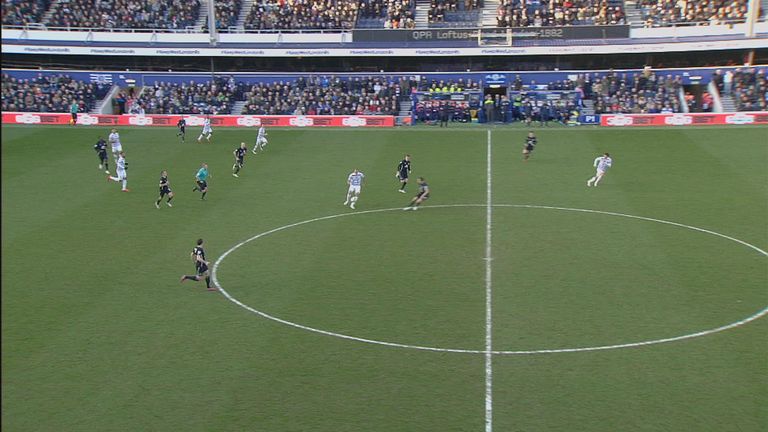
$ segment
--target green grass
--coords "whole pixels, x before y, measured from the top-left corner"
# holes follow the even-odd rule
[[[231,176],[232,151],[240,141],[253,142],[254,130],[218,128],[213,143],[203,144],[178,142],[171,128],[140,128],[120,130],[129,163],[129,194],[106,182],[91,147],[103,129],[7,126],[2,129],[2,428],[11,431],[478,431],[484,428],[485,369],[484,354],[433,352],[375,345],[313,333],[260,317],[195,283],[178,284],[179,275],[193,271],[188,255],[197,238],[204,237],[211,262],[240,241],[284,225],[353,211],[343,206],[346,175],[355,167],[367,174],[358,211],[404,207],[411,195],[396,193],[395,166],[405,152],[413,154],[414,175],[427,177],[434,194],[419,212],[384,211],[325,219],[279,231],[244,245],[222,261],[217,278],[230,295],[255,309],[306,326],[356,337],[403,344],[484,351],[485,347],[486,128],[367,130],[270,130],[268,151],[258,156],[249,154],[239,180]],[[768,258],[736,242],[679,227],[609,215],[502,206],[492,210],[493,348],[514,351],[611,345],[679,336],[738,322],[768,306]],[[492,129],[492,203],[523,204],[599,210],[667,220],[720,233],[768,249],[768,129],[755,127],[664,129],[537,129],[540,143],[530,163],[520,161],[524,128]],[[495,356],[493,360],[494,431],[759,431],[768,429],[768,317],[727,331],[667,344],[594,352]],[[593,158],[606,150],[612,153],[615,165],[598,188],[586,188]],[[173,208],[153,207],[160,169],[168,169],[175,196]],[[199,163],[208,162],[212,176],[207,202],[190,190]],[[454,204],[481,204],[468,207],[437,207]]]

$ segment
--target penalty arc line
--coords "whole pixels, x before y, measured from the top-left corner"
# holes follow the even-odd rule
[[[390,347],[447,353],[486,354],[488,350],[434,347],[383,341],[352,336],[306,326],[271,315],[245,304],[235,298],[222,287],[218,280],[217,274],[219,266],[228,255],[247,243],[280,231],[314,222],[350,216],[403,210],[399,207],[337,214],[315,218],[286,225],[261,233],[240,242],[223,253],[214,263],[211,274],[212,282],[228,300],[254,314],[279,323],[303,330],[338,338]],[[742,320],[710,329],[673,337],[610,345],[564,348],[525,350],[492,350],[491,355],[528,355],[588,352],[639,347],[681,341],[710,335],[739,327],[768,315],[768,305]],[[754,245],[730,236],[709,230],[666,220],[607,211],[538,205],[510,204],[492,204],[491,207],[523,208],[568,211],[607,215],[649,221],[688,229],[712,235],[735,242],[752,249],[762,255],[768,257],[768,252]],[[431,205],[424,209],[432,209],[466,207],[488,207],[484,204],[455,204]]]
[[[491,131],[487,130],[487,165],[486,169],[487,183],[486,212],[486,224],[485,269],[486,313],[485,332],[485,432],[492,432],[493,426],[493,371],[492,364],[493,360],[492,331],[492,218],[492,178]]]

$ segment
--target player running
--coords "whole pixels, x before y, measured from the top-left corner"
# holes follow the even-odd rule
[[[235,162],[233,166],[233,177],[239,177],[238,174],[242,168],[244,164],[244,158],[247,152],[247,146],[245,142],[241,142],[240,146],[233,151],[235,158]]]
[[[417,181],[418,187],[419,187],[417,195],[413,198],[409,205],[402,209],[406,211],[409,210],[418,210],[418,206],[424,201],[428,199],[430,195],[430,190],[428,185],[426,181],[423,177],[419,177]]]
[[[522,153],[524,157],[524,161],[527,162],[529,158],[537,143],[537,139],[533,131],[529,131],[528,135],[525,142]]]
[[[608,152],[603,154],[603,155],[596,158],[593,163],[593,166],[596,167],[596,174],[591,178],[587,181],[587,186],[590,187],[594,185],[596,187],[607,171],[612,165],[612,160]]]
[[[116,129],[113,128],[108,136],[108,140],[111,145],[112,154],[114,159],[117,160],[120,152],[122,152],[122,148],[119,134]]]
[[[99,159],[99,170],[104,169],[106,174],[110,174],[108,165],[107,143],[100,135],[97,142],[93,147],[96,152]]]
[[[260,126],[257,137],[255,145],[252,151],[253,154],[256,154],[258,149],[259,150],[263,151],[265,146],[267,145],[267,137],[266,139],[267,134],[264,127]]]
[[[159,196],[155,203],[155,207],[159,209],[160,207],[160,203],[164,196],[168,196],[167,202],[168,207],[172,207],[171,200],[173,199],[174,195],[172,191],[169,186],[167,170],[162,170],[159,183]]]
[[[352,173],[349,174],[347,181],[347,183],[349,186],[346,199],[343,205],[349,204],[351,209],[355,209],[355,204],[358,200],[362,185],[364,177],[365,177],[363,173],[356,169],[354,169]]]
[[[195,177],[196,185],[198,185],[193,188],[193,192],[199,191],[202,192],[201,200],[205,200],[205,197],[207,193],[207,179],[210,175],[208,171],[208,165],[205,163],[203,163],[197,173]]]
[[[397,171],[395,175],[399,180],[401,182],[401,186],[399,190],[400,193],[406,193],[405,189],[408,181],[408,177],[411,171],[411,166],[410,155],[406,154],[403,160],[398,164]]]
[[[195,264],[196,274],[194,275],[183,275],[180,280],[182,283],[186,280],[200,281],[204,277],[208,291],[217,291],[217,287],[211,287],[210,278],[208,271],[209,262],[205,259],[205,252],[202,246],[203,244],[203,239],[197,239],[197,245],[193,249],[191,253],[191,258]]]
[[[127,163],[124,152],[120,150],[118,157],[116,165],[116,177],[107,176],[107,181],[113,181],[122,183],[122,192],[131,192],[127,187]]]
[[[181,136],[181,140],[183,144],[185,141],[185,134],[186,134],[185,130],[186,126],[186,121],[183,116],[182,116],[177,123],[178,133],[177,132],[177,137]]]
[[[199,137],[198,138],[198,142],[201,142],[203,136],[206,136],[206,140],[210,143],[210,138],[213,132],[212,130],[211,123],[210,115],[206,115],[202,131]]]

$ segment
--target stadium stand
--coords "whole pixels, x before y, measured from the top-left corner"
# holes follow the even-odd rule
[[[49,112],[53,113],[68,112],[70,105],[74,100],[79,103],[81,112],[88,112],[93,110],[97,101],[104,98],[110,89],[110,85],[74,80],[67,74],[49,75],[39,74],[36,79],[18,79],[4,73],[2,77],[2,111],[39,112]]]
[[[694,0],[684,1],[662,0],[639,0],[635,6],[640,9],[645,28],[656,27],[663,27],[683,24],[696,23],[696,25],[713,25],[745,22],[748,6],[748,0]]]
[[[625,16],[623,6],[623,2],[615,0],[553,0],[546,2],[534,1],[529,3],[522,0],[501,0],[497,10],[497,27],[530,27],[580,25],[608,25],[625,24]]]
[[[307,78],[300,77],[294,81],[277,81],[252,85],[244,94],[246,103],[241,114],[266,115],[344,115],[350,114],[365,115],[383,114],[388,115],[397,115],[399,110],[399,101],[408,99],[407,85],[404,78],[356,77],[345,80],[335,76],[325,77],[314,76]]]
[[[194,25],[200,11],[200,0],[172,0],[164,1],[142,0],[119,0],[109,1],[70,0],[55,2],[52,7],[52,14],[48,27],[67,27],[105,29],[168,29],[179,30]]]
[[[127,105],[128,112],[136,113],[142,110],[147,114],[230,114],[234,101],[242,96],[244,85],[236,83],[233,79],[226,80],[222,78],[217,78],[213,81],[203,82],[190,81],[182,84],[177,83],[155,82],[153,86],[146,86],[138,97],[130,101]]]
[[[50,5],[51,0],[3,0],[3,16],[2,23],[5,25],[25,25],[37,23],[41,23],[44,14]]]
[[[428,21],[431,28],[448,27],[477,27],[482,13],[479,9],[483,7],[483,0],[432,0],[430,4],[430,8],[428,12]]]
[[[736,106],[739,111],[768,111],[768,83],[764,69],[748,68],[739,68],[734,71],[733,76],[733,95],[736,102]]]
[[[663,76],[651,71],[630,74],[624,73],[618,74],[611,72],[606,74],[580,75],[576,85],[583,89],[585,97],[590,98],[594,101],[595,112],[599,114],[606,113],[630,113],[634,114],[647,113],[663,113],[682,112],[683,108],[680,100],[679,93],[682,85],[679,77]]]
[[[260,0],[255,2],[245,20],[244,27],[248,30],[295,29],[350,29],[354,27],[358,12],[358,2],[354,0],[299,0],[295,1],[275,0]]]
[[[242,5],[242,0],[215,0],[215,25],[218,30],[224,30],[236,25]],[[207,21],[203,26],[203,30],[208,30],[208,24]]]
[[[415,0],[360,0],[359,7],[359,13],[356,28],[382,28],[395,29],[402,28],[411,29],[415,28]]]

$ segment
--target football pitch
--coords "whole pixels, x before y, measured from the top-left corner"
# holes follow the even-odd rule
[[[534,128],[539,142],[529,162],[522,162],[524,128],[271,129],[265,153],[251,155],[255,129],[216,129],[211,143],[196,142],[200,128],[189,128],[186,144],[178,141],[175,128],[120,128],[128,166],[128,194],[105,179],[92,146],[107,128],[3,126],[2,137],[2,428],[10,431],[762,431],[768,426],[768,305],[768,127],[660,129]],[[207,292],[204,282],[178,282],[181,275],[195,273],[189,252],[201,237],[221,292]],[[344,206],[347,175],[356,167],[367,176],[355,211]],[[594,174],[593,159],[610,151],[614,165],[596,189],[584,184]],[[396,166],[406,152],[412,156],[413,170],[406,194],[397,193]],[[174,206],[155,208],[160,170],[168,170]],[[416,192],[416,177],[426,178],[432,195],[417,211],[402,211]],[[194,175],[203,161],[212,173],[205,202],[193,191]],[[240,178],[232,177],[233,151],[242,140],[250,146]]]

